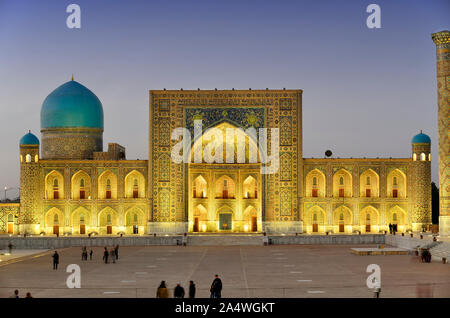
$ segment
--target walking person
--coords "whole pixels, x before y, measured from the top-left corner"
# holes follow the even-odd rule
[[[82,249],[82,260],[87,260],[87,250],[85,245]]]
[[[164,280],[160,284],[160,285],[157,290],[156,298],[169,298],[169,293]]]
[[[19,298],[19,290],[16,289],[14,292],[14,294],[8,298]]]
[[[221,298],[222,282],[218,275],[219,274],[216,274],[210,289],[211,295],[210,297],[213,298]]]
[[[57,270],[59,262],[59,253],[58,255],[57,251],[55,251],[52,257],[53,259],[53,269],[56,270]]]
[[[111,257],[113,263],[116,263],[115,249],[111,249],[110,253],[110,257]]]
[[[10,254],[12,254],[12,250],[13,246],[11,242],[10,241],[8,245],[9,253]]]
[[[193,281],[191,280],[189,284],[189,298],[195,298],[196,288],[196,287]]]
[[[116,247],[114,249],[115,254],[117,261],[119,257],[118,258],[119,253],[118,255],[119,251],[119,245],[116,245]]]
[[[393,226],[390,222],[389,225],[389,231],[391,235],[393,231]]]
[[[103,259],[106,265],[108,263],[108,259],[109,255],[107,248],[108,247],[104,247],[104,252]]]
[[[90,260],[92,260],[93,252],[92,247],[90,250],[89,257],[90,255]]]
[[[181,283],[178,283],[174,290],[174,298],[184,298],[185,294],[184,288],[179,284]]]

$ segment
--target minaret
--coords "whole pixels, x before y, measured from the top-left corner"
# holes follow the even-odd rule
[[[412,162],[414,184],[413,189],[413,197],[414,199],[413,212],[411,216],[412,230],[415,231],[422,231],[426,226],[431,224],[431,146],[431,141],[430,137],[420,131],[421,132],[412,139],[412,154],[413,164]]]
[[[432,39],[436,46],[437,80],[438,104],[438,135],[439,169],[439,184],[440,206],[439,229],[441,235],[450,235],[450,140],[449,124],[450,118],[450,83],[449,79],[450,75],[450,31],[447,30],[432,34]]]
[[[39,149],[40,147],[38,138],[30,132],[22,137],[20,141],[20,202],[19,225],[19,230],[20,234],[39,234],[39,223],[38,216],[40,199],[39,196]]]

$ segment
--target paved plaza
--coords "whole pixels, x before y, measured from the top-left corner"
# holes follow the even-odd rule
[[[120,247],[118,263],[102,263],[102,247],[95,247],[93,261],[81,261],[81,249],[77,247],[58,250],[60,254],[60,265],[57,271],[52,270],[52,251],[44,252],[10,264],[0,264],[0,297],[9,297],[17,287],[22,297],[29,291],[35,297],[155,297],[157,288],[161,280],[166,280],[172,297],[175,285],[179,282],[184,286],[187,294],[189,280],[193,280],[197,287],[197,297],[209,297],[209,288],[216,272],[223,279],[223,297],[296,297],[339,297],[350,298],[373,297],[372,291],[366,287],[366,280],[369,275],[366,271],[368,264],[378,264],[381,268],[382,297],[450,297],[450,266],[439,262],[421,263],[417,257],[409,255],[390,255],[360,256],[351,254],[351,247],[367,247],[359,245],[282,245],[278,246],[188,246]],[[69,264],[79,264],[81,268],[81,289],[70,289],[66,287],[66,280],[69,275],[65,270]]]

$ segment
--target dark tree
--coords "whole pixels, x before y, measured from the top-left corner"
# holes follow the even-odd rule
[[[439,224],[439,189],[433,181],[431,184],[431,189],[432,209],[432,223],[435,224]]]

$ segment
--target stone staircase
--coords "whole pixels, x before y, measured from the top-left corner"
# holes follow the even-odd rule
[[[438,260],[442,260],[444,258],[446,259],[446,263],[449,264],[450,256],[450,243],[448,242],[432,242],[435,243],[439,243],[441,244],[437,244],[430,248],[430,252],[432,256],[432,259]]]
[[[234,246],[238,245],[245,246],[263,246],[263,236],[261,235],[256,236],[242,235],[224,235],[220,236],[212,235],[191,235],[187,237],[187,245],[190,246]]]

